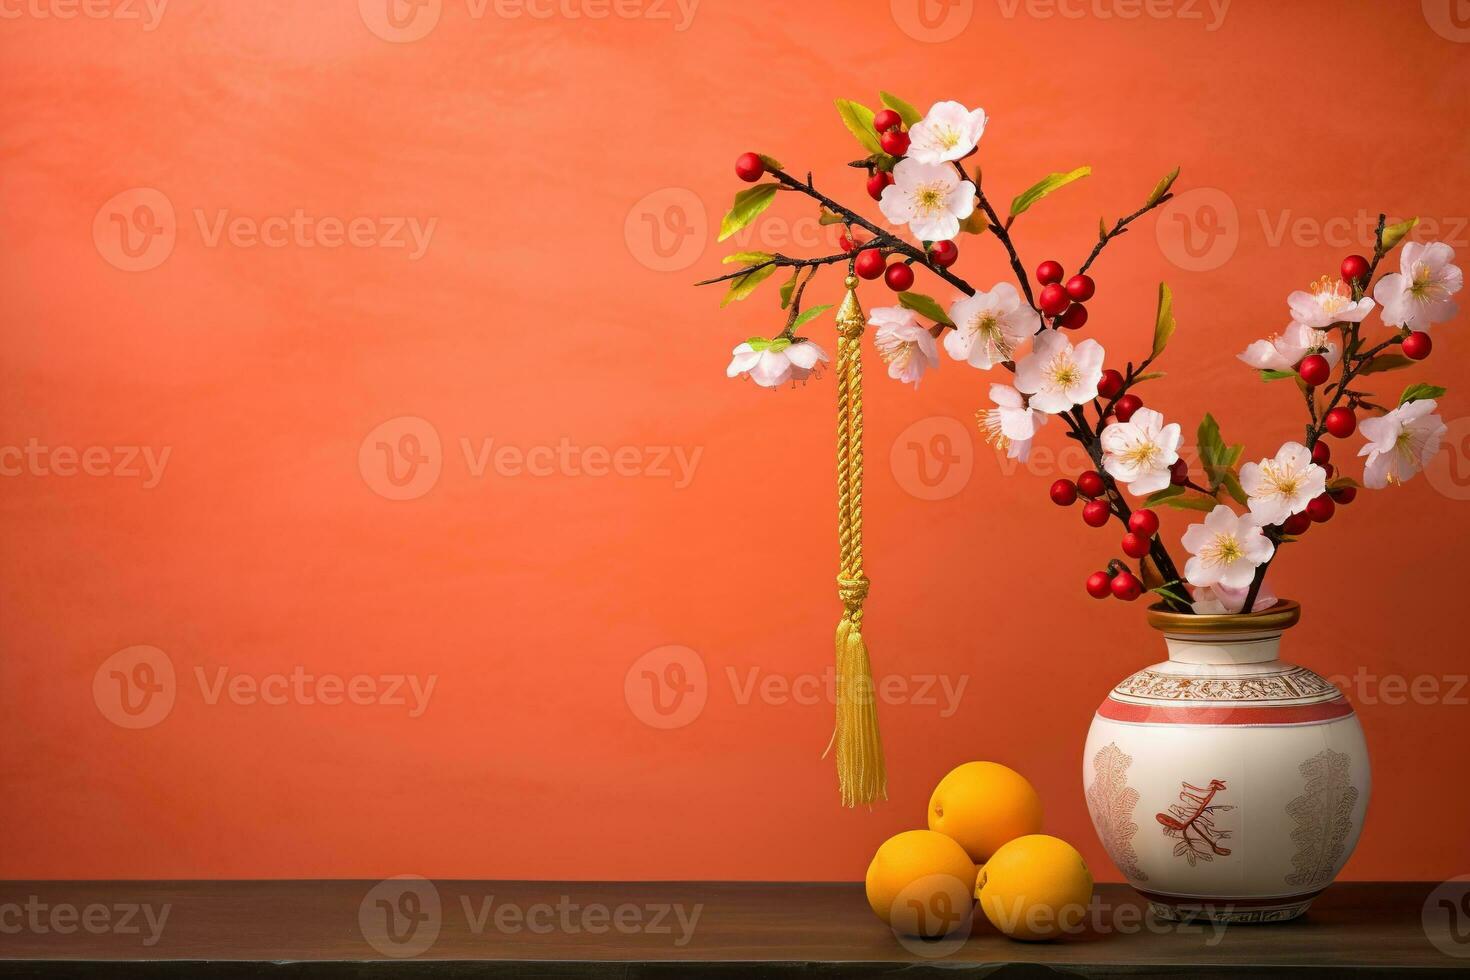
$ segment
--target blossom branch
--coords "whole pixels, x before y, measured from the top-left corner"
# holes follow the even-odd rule
[[[1116,221],[1112,229],[1101,234],[1098,241],[1087,258],[1078,269],[1079,274],[1085,274],[1103,250],[1113,239],[1125,233],[1132,222],[1172,199],[1172,193],[1166,192],[1156,199],[1148,201],[1143,206],[1132,213]]]

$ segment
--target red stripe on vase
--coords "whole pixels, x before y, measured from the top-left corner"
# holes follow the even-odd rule
[[[1318,724],[1353,715],[1353,709],[1345,698],[1339,697],[1329,701],[1303,705],[1226,706],[1143,704],[1118,701],[1111,698],[1104,701],[1097,711],[1099,717],[1122,722],[1161,724],[1228,726]]]

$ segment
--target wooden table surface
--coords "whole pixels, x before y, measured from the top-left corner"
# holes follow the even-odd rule
[[[1470,972],[1470,920],[1462,944],[1440,934],[1438,949],[1421,920],[1431,883],[1344,883],[1329,888],[1302,921],[1271,925],[1169,924],[1147,917],[1142,901],[1123,885],[1100,885],[1087,931],[1059,942],[1028,944],[1006,940],[981,917],[966,940],[931,944],[895,935],[868,911],[860,884],[492,882],[407,878],[384,881],[0,882],[0,976],[46,977],[79,976],[595,977],[1084,976],[1262,976],[1314,971],[1321,976],[1394,976],[1433,970]]]

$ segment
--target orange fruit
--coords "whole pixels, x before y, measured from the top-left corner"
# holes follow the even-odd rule
[[[1039,833],[1042,827],[1042,806],[1038,794],[1026,779],[1008,767],[992,762],[977,761],[963,764],[949,772],[936,787],[929,802],[928,823],[930,830],[942,833],[956,840],[976,863],[983,863],[1003,845],[1016,838]]]
[[[865,880],[867,899],[876,915],[900,933],[933,938],[944,936],[969,923],[974,901],[973,894],[977,870],[961,846],[945,835],[927,830],[914,830],[898,834],[885,841],[878,849],[868,869]]]
[[[976,893],[985,915],[995,927],[1014,940],[1043,940],[1081,931],[1093,890],[1093,879],[1079,852],[1069,844],[1050,835],[1032,834],[1015,839],[1000,847],[979,872]]]

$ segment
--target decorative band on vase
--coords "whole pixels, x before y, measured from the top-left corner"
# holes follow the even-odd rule
[[[1102,703],[1097,712],[1099,717],[1118,722],[1139,724],[1215,726],[1291,726],[1323,724],[1354,715],[1353,708],[1345,698],[1340,696],[1332,700],[1310,704],[1245,706],[1235,705],[1173,704],[1123,702],[1110,697]]]

